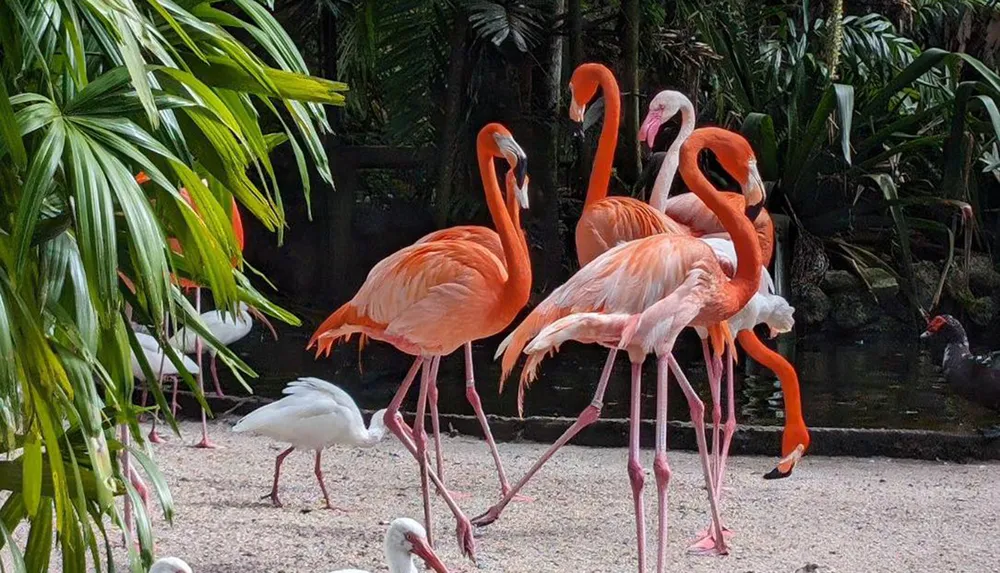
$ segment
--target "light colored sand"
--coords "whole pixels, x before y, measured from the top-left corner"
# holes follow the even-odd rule
[[[1000,511],[1000,464],[968,465],[877,459],[809,457],[789,480],[765,481],[760,477],[776,460],[744,457],[732,458],[723,508],[725,522],[736,532],[728,558],[686,556],[685,547],[692,535],[707,524],[707,503],[697,455],[686,452],[670,453],[673,476],[670,486],[668,571],[699,573],[792,573],[812,563],[823,573],[994,571],[1000,562],[997,522]],[[206,451],[183,446],[197,441],[198,425],[183,423],[184,439],[155,447],[155,454],[168,479],[178,510],[173,528],[157,522],[158,554],[184,557],[198,573],[329,571],[350,566],[386,572],[380,544],[388,521],[401,515],[422,519],[417,466],[403,447],[391,437],[371,450],[328,450],[323,462],[333,503],[353,509],[349,514],[321,510],[309,453],[293,453],[285,463],[281,490],[285,507],[278,509],[257,498],[269,491],[274,459],[281,447],[265,438],[231,434],[232,419],[211,426],[212,437],[225,449]],[[566,447],[524,492],[537,498],[536,502],[512,504],[501,520],[482,531],[478,539],[479,571],[515,573],[554,572],[635,572],[635,534],[625,450]],[[486,445],[470,437],[445,440],[446,481],[457,489],[475,496],[460,503],[471,517],[488,507],[498,489]],[[454,537],[454,521],[439,499],[434,503],[438,552],[453,571],[472,573],[476,566],[459,556]],[[541,444],[500,444],[510,478],[517,479],[546,447]],[[654,570],[656,545],[656,489],[647,452],[646,503],[650,545],[650,570]]]

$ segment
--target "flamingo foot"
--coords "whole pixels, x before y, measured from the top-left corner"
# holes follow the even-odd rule
[[[461,549],[463,555],[476,562],[475,551],[475,542],[472,531],[473,531],[471,522],[463,516],[457,522],[456,533],[458,544]]]
[[[208,438],[208,436],[203,436],[202,440],[196,444],[193,445],[193,447],[201,449],[217,449],[221,447],[217,445]]]
[[[531,503],[535,501],[535,498],[519,494],[515,494],[511,499],[512,502]],[[510,490],[507,488],[502,491],[501,498],[505,498],[508,494]]]
[[[726,544],[733,533],[723,526],[723,541],[720,543],[716,537],[707,531],[703,532],[695,542],[687,548],[688,554],[705,556],[728,555],[728,549]]]
[[[274,493],[270,493],[260,497],[261,500],[266,499],[270,499],[273,506],[278,508],[282,508],[283,506],[282,502],[280,501],[279,497],[275,491]]]
[[[487,526],[495,522],[499,517],[499,511],[496,505],[494,505],[485,512],[471,519],[471,523],[477,527],[482,527]]]
[[[347,508],[331,505],[328,501],[324,505],[323,509],[337,512],[341,512],[346,514],[353,513],[354,510]]]
[[[149,441],[153,443],[159,444],[167,442],[162,438],[160,434],[154,429],[149,432],[148,437]]]

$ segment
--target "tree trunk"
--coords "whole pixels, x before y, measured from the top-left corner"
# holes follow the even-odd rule
[[[439,228],[447,226],[451,194],[453,188],[456,165],[456,150],[459,133],[465,72],[467,66],[466,43],[468,20],[466,14],[457,9],[449,43],[451,47],[448,70],[444,120],[439,147],[439,155],[440,159],[435,201],[435,223]]]
[[[569,64],[568,69],[572,70],[584,62],[583,33],[582,0],[567,0],[567,17],[569,28]]]
[[[560,138],[558,117],[562,83],[563,41],[561,36],[553,34],[549,36],[542,61],[541,78],[537,100],[541,108],[535,116],[545,118],[536,131],[539,150],[535,164],[538,170],[531,170],[535,175],[539,191],[532,199],[538,206],[536,212],[541,220],[540,239],[542,250],[541,256],[534,256],[536,290],[549,291],[551,286],[562,282],[563,274],[564,241],[560,232],[559,159]],[[549,13],[558,14],[565,10],[567,0],[549,0]],[[529,161],[529,169],[533,162]]]
[[[320,196],[326,224],[326,232],[323,238],[326,253],[330,255],[330,264],[323,266],[321,292],[323,296],[333,295],[340,297],[343,293],[339,290],[351,285],[351,281],[344,280],[352,268],[352,255],[354,250],[352,232],[352,220],[355,192],[357,185],[357,173],[352,165],[332,161],[331,166],[336,186],[333,190],[323,187]],[[320,36],[322,59],[322,75],[330,80],[337,79],[338,32],[336,19],[332,11],[320,8]],[[334,156],[332,151],[336,144],[333,134],[325,134],[323,140],[325,151],[328,156]],[[327,109],[334,127],[339,117],[339,110],[332,108]]]
[[[638,180],[641,172],[640,149],[638,138],[639,126],[639,82],[638,73],[640,24],[639,19],[640,0],[624,0],[623,5],[624,13],[625,43],[623,51],[622,80],[623,85],[624,129],[620,141],[622,176],[629,186],[634,186]]]

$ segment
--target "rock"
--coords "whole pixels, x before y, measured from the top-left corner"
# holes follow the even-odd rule
[[[841,329],[850,331],[855,330],[875,320],[880,314],[879,307],[872,298],[871,294],[864,290],[850,292],[842,292],[830,297],[830,317],[836,326]]]
[[[870,287],[872,291],[880,301],[890,297],[894,297],[899,291],[899,285],[896,279],[889,273],[883,269],[879,268],[868,268],[861,270],[861,274]]]
[[[970,291],[977,296],[983,296],[991,294],[1000,288],[1000,273],[998,273],[988,255],[980,253],[975,253],[971,256],[968,279]],[[956,260],[956,264],[960,267],[964,267],[964,260]]]
[[[810,325],[822,323],[826,318],[830,310],[830,299],[820,288],[815,285],[808,284],[801,286],[799,290],[793,293],[793,303],[795,307],[795,317],[796,321],[806,325]]]
[[[989,296],[983,296],[970,301],[965,307],[970,321],[977,326],[986,327],[996,318],[999,310],[997,301]]]
[[[930,309],[934,296],[936,292],[940,275],[940,271],[937,265],[930,261],[919,261],[913,265],[913,282],[914,294],[918,302],[926,309]]]
[[[829,270],[824,275],[820,285],[823,291],[829,294],[834,294],[840,292],[854,290],[862,286],[860,280],[848,271],[840,270]]]

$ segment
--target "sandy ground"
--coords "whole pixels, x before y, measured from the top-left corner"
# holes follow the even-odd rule
[[[695,532],[708,524],[707,504],[698,456],[687,452],[670,453],[671,469],[668,571],[698,573],[822,573],[996,571],[1000,560],[996,526],[1000,510],[1000,464],[966,465],[881,459],[808,457],[789,480],[767,481],[760,478],[776,460],[744,456],[732,459],[723,507],[724,521],[736,532],[729,557],[689,557],[684,549]],[[370,450],[329,449],[323,459],[333,504],[350,508],[349,513],[320,510],[320,496],[312,471],[312,455],[295,452],[284,463],[281,488],[285,508],[276,508],[258,498],[269,491],[274,459],[282,446],[266,438],[231,434],[232,419],[213,424],[210,434],[224,448],[210,452],[185,446],[198,438],[197,424],[183,423],[184,440],[176,437],[154,449],[175,498],[176,518],[172,528],[160,520],[156,525],[158,556],[183,556],[197,573],[325,571],[354,567],[386,572],[381,545],[387,523],[397,516],[422,518],[417,466],[403,447],[391,437]],[[443,501],[434,501],[438,552],[453,572],[628,572],[636,570],[635,532],[625,450],[566,447],[524,491],[537,501],[512,504],[501,520],[478,533],[478,568],[457,553],[453,521]],[[460,503],[471,517],[488,507],[498,490],[494,469],[483,442],[462,437],[445,439],[446,480],[454,489],[474,495]],[[546,447],[541,444],[500,444],[510,478],[517,479]],[[647,452],[646,508],[650,542],[650,571],[655,564],[656,492]]]

